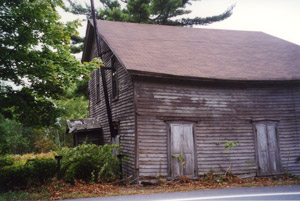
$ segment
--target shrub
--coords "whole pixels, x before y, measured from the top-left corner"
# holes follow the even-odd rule
[[[15,166],[5,167],[0,170],[0,187],[1,191],[6,191],[15,188],[25,188],[27,185],[29,176],[28,174],[27,167],[23,165],[19,166]]]
[[[7,142],[2,140],[1,141],[3,142],[0,142],[0,157],[2,155],[9,154],[11,152],[10,149],[10,148]],[[1,129],[0,131],[1,133]]]
[[[102,146],[98,146],[93,144],[83,144],[74,148],[63,148],[60,153],[63,156],[62,161],[62,174],[67,182],[73,183],[75,179],[79,179],[83,180],[87,182],[96,182],[100,180],[103,181],[110,181],[118,179],[121,175],[120,166],[121,161],[116,156],[114,153],[114,150],[120,150],[119,145],[111,144]]]
[[[25,166],[27,166],[27,170],[29,170],[30,177],[32,181],[30,182],[38,183],[42,184],[46,182],[46,181],[54,176],[56,172],[56,160],[51,158],[45,158],[41,159],[34,159],[28,160]]]
[[[54,152],[49,152],[47,153],[41,153],[35,154],[37,153],[31,153],[20,155],[18,154],[10,155],[14,160],[16,164],[25,164],[28,160],[35,159],[39,159],[50,158],[54,159],[56,154],[58,153]]]
[[[13,166],[14,160],[11,156],[7,155],[3,156],[0,156],[0,169],[1,169],[6,166],[11,166],[12,164]]]
[[[34,129],[27,127],[16,121],[15,120],[7,119],[1,114],[0,115],[0,154],[3,154],[2,155],[11,153],[18,154],[26,153],[34,151],[34,147],[32,145],[34,141],[35,136],[35,132]]]
[[[29,160],[24,164],[14,164],[10,166],[6,166],[0,169],[0,191],[5,191],[16,188],[25,188],[29,185],[38,185],[42,184],[47,180],[51,178],[55,175],[56,169],[56,163],[55,159],[46,158],[44,159],[33,159]]]

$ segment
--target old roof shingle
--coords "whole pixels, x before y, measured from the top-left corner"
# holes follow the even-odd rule
[[[138,71],[181,76],[228,80],[300,80],[300,46],[294,44],[261,32],[203,29],[156,25],[104,21],[98,20],[98,27],[101,35],[123,65],[130,71]]]

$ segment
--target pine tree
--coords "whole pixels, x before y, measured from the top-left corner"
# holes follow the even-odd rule
[[[141,23],[184,26],[191,25],[201,25],[208,24],[226,19],[231,16],[234,5],[230,6],[227,10],[219,15],[201,18],[202,17],[188,18],[183,17],[179,18],[180,16],[191,13],[191,11],[185,9],[187,5],[191,4],[190,0],[124,0],[120,0],[127,5],[122,9],[120,3],[116,0],[99,0],[103,6],[103,9],[98,10],[97,15],[98,19],[116,21],[121,21]],[[64,7],[65,11],[71,12],[75,14],[85,14],[89,19],[90,15],[90,7],[86,4],[84,7],[75,0],[67,0],[69,4],[69,7]]]
[[[97,18],[99,19],[111,21],[132,22],[139,23],[155,24],[168,25],[182,26],[203,25],[208,24],[226,19],[231,16],[234,5],[230,6],[225,12],[218,15],[203,18],[199,17],[191,18],[177,18],[183,15],[191,13],[191,10],[185,10],[186,5],[191,4],[190,0],[119,0],[127,5],[122,9],[120,3],[116,0],[99,0],[103,7],[97,11]],[[77,0],[67,0],[69,6],[62,7],[68,12],[75,14],[79,14],[86,15],[87,19],[91,18],[91,10],[89,5],[82,6]],[[81,42],[72,39],[74,45],[71,48],[71,53],[79,53],[83,48],[83,44],[84,38],[81,38]]]

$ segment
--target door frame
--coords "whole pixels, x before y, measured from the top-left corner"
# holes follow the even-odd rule
[[[171,124],[187,125],[191,125],[192,127],[192,132],[194,148],[194,173],[195,177],[198,177],[198,166],[197,153],[195,129],[195,124],[194,122],[186,121],[168,121],[167,123],[166,121],[167,127],[167,164],[167,169],[168,177],[172,177],[171,172]]]
[[[279,120],[256,120],[258,121],[253,120],[253,127],[255,151],[255,158],[257,169],[257,176],[265,176],[276,175],[281,174],[282,170],[281,158],[280,151],[280,144],[278,130],[278,124]],[[275,132],[276,137],[276,141],[278,150],[278,171],[277,173],[261,174],[259,162],[258,157],[259,159],[258,149],[257,136],[257,132],[256,125],[258,124],[265,124],[266,126],[269,124],[271,124],[275,125],[275,129],[276,133]],[[269,147],[268,148],[269,150]]]

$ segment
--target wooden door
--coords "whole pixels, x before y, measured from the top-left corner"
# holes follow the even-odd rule
[[[279,153],[277,136],[276,131],[276,124],[274,123],[259,123],[255,125],[256,129],[257,151],[257,156],[259,172],[260,175],[270,175],[275,174],[280,172]]]
[[[194,146],[193,129],[193,125],[191,124],[171,124],[170,127],[170,157],[169,157],[171,161],[170,168],[172,178],[173,177],[183,176],[183,175],[192,177],[195,176],[195,165]]]

